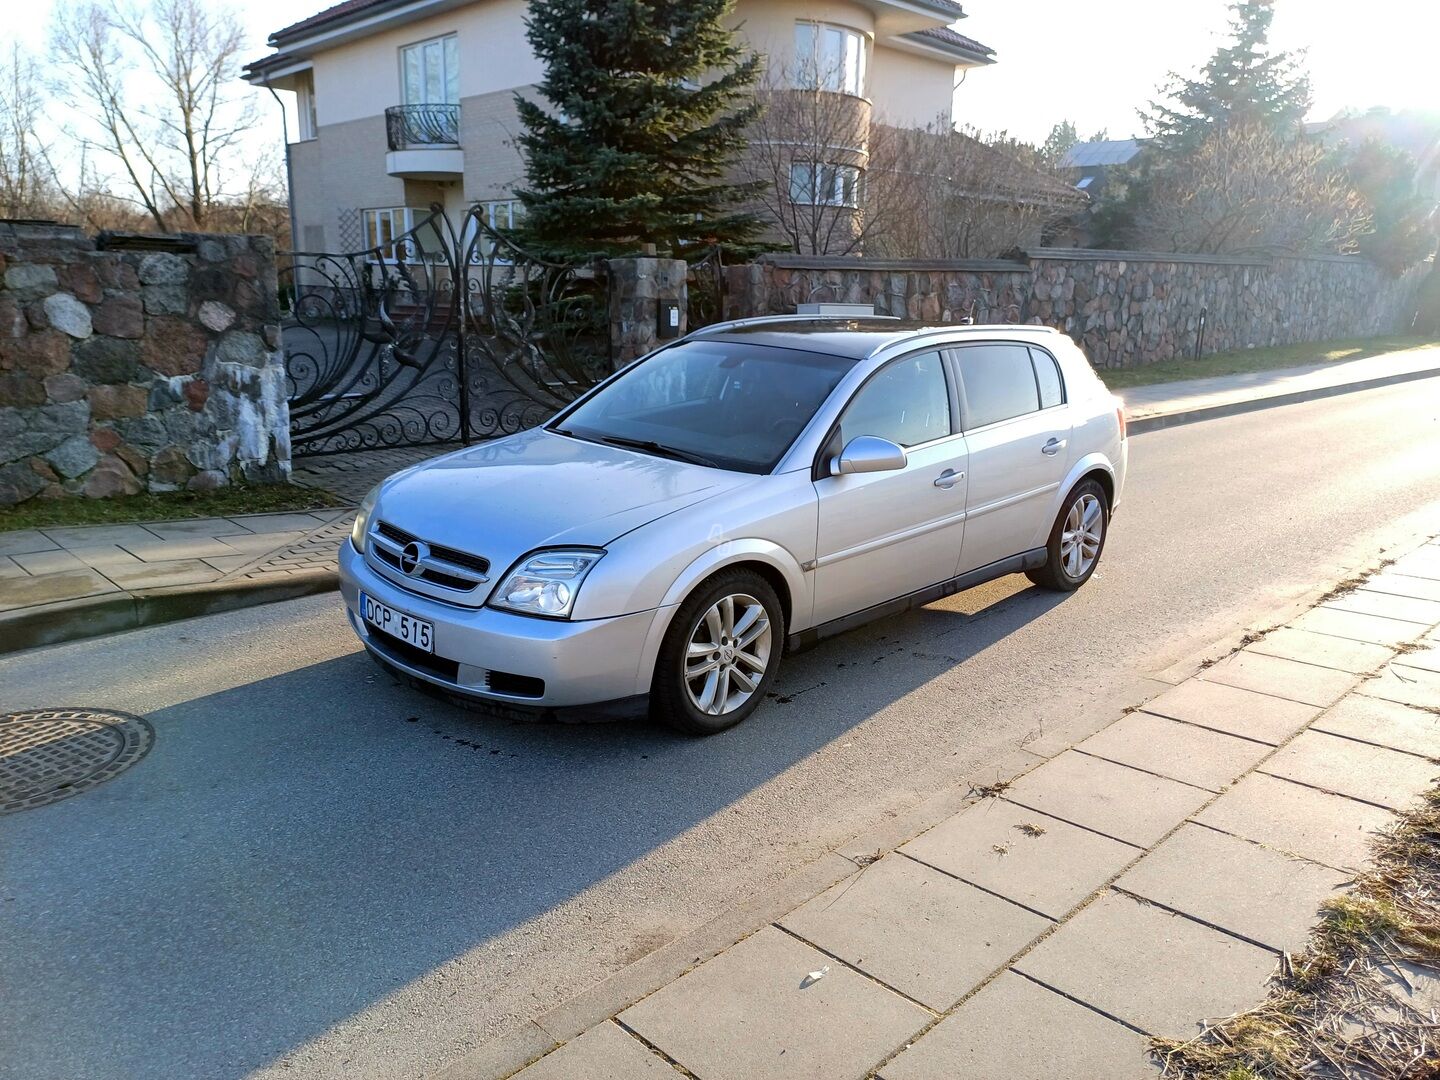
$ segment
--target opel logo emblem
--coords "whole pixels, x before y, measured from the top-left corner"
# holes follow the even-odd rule
[[[401,571],[410,576],[415,576],[421,571],[423,562],[429,555],[428,546],[420,542],[410,542],[402,550],[399,558]]]

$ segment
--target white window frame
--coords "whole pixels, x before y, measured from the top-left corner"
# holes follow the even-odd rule
[[[485,222],[493,229],[500,230],[514,229],[523,219],[523,203],[518,199],[510,199],[485,200],[474,203],[471,207],[482,209]],[[491,256],[493,248],[487,247],[491,242],[488,237],[482,235],[471,256],[472,263],[476,263],[480,258]],[[507,264],[509,260],[495,259],[496,264]]]
[[[800,19],[795,25],[795,81],[798,89],[824,90],[862,98],[867,97],[868,83],[869,36],[862,31],[843,25]]]
[[[399,46],[398,59],[401,103],[407,105],[434,104],[459,104],[459,61],[458,34],[450,33]],[[440,44],[442,101],[430,101],[428,92],[429,82],[425,68],[425,48]],[[418,55],[420,66],[421,100],[412,99],[407,74],[407,57],[412,54]]]
[[[395,264],[399,261],[396,251],[395,239],[411,231],[429,215],[429,210],[401,206],[397,207],[366,208],[361,210],[361,218],[365,241],[365,250],[371,251],[379,247],[380,253],[378,260],[372,253],[367,260],[371,263]],[[405,262],[420,262],[437,258],[439,253],[428,253],[416,243],[416,249],[406,257]],[[382,239],[381,222],[387,225],[389,239]]]
[[[791,163],[789,193],[791,204],[800,205],[855,209],[859,207],[864,179],[864,170],[857,166],[820,162],[796,161]]]
[[[315,95],[313,84],[313,75],[306,73],[306,77],[296,80],[296,91],[297,141],[309,141],[318,137],[318,126]]]

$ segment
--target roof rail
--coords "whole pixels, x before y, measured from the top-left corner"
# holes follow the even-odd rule
[[[890,315],[878,315],[859,316],[851,314],[788,314],[753,317],[706,325],[690,332],[685,336],[690,337],[711,332],[723,332],[742,327],[776,323],[811,322],[826,320],[844,321],[871,320],[880,320],[898,322],[902,321],[898,317]]]

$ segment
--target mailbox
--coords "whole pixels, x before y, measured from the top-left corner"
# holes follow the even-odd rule
[[[679,337],[681,332],[681,314],[679,300],[662,299],[657,302],[658,312],[657,339],[662,340],[667,340]]]

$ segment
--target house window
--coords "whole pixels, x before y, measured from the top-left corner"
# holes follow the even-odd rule
[[[790,166],[790,201],[794,204],[856,208],[859,204],[863,172],[854,166],[797,162]]]
[[[308,72],[296,82],[297,137],[300,142],[315,139],[318,135],[318,128],[313,78]]]
[[[407,207],[363,209],[362,218],[365,245],[370,251],[369,260],[373,262],[414,261],[433,261],[442,250],[440,239],[433,228],[424,228],[412,233],[418,223],[423,225],[428,217],[428,211]]]
[[[866,90],[867,42],[865,35],[856,30],[824,23],[798,22],[795,30],[796,81],[800,88],[832,91],[863,97]]]
[[[456,35],[452,34],[402,47],[400,51],[403,105],[431,104],[459,104],[458,44]]]
[[[494,200],[475,204],[478,217],[496,231],[504,231],[516,228],[521,224],[524,214],[524,204],[518,200]],[[471,254],[471,262],[475,263],[494,254],[496,246],[494,238],[487,234],[481,234]],[[496,261],[506,261],[502,258]]]

